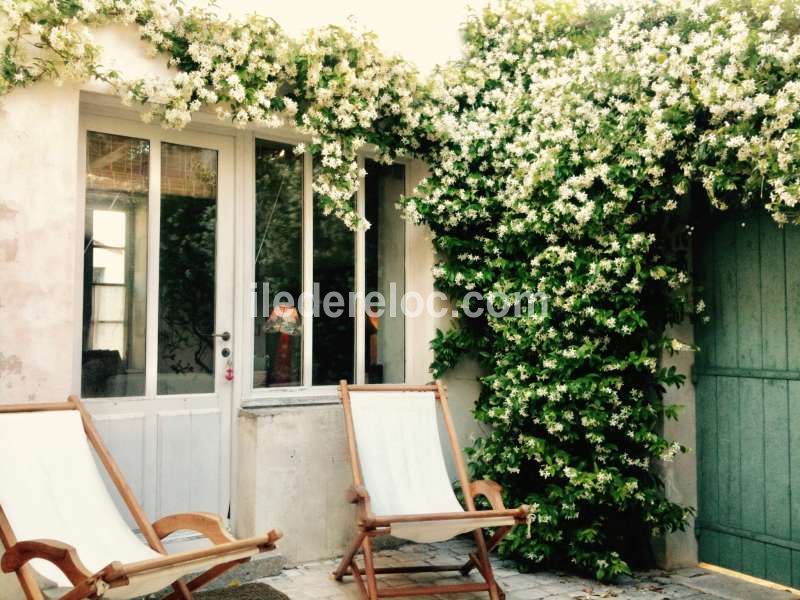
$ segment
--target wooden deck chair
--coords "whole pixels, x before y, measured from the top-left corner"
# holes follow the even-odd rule
[[[337,581],[350,574],[354,577],[363,598],[370,600],[389,597],[487,591],[492,600],[505,597],[494,578],[488,555],[516,524],[527,523],[528,509],[524,506],[513,509],[504,508],[501,486],[490,480],[470,482],[449,411],[445,389],[441,383],[423,386],[377,385],[351,385],[342,380],[339,389],[343,406],[353,479],[348,500],[356,505],[357,536],[347,550],[334,574]],[[374,565],[372,538],[390,533],[396,537],[422,543],[441,541],[472,531],[477,549],[464,564],[435,566],[429,565],[378,568]],[[397,587],[379,587],[375,574],[460,571],[466,577],[474,567],[483,577],[484,582],[466,581],[458,584]],[[437,401],[440,408],[460,483],[464,493],[465,510],[456,497],[447,472],[438,430]],[[474,498],[481,495],[488,499],[492,510],[475,510]],[[481,530],[486,527],[494,528],[494,534],[487,543]],[[355,556],[363,550],[363,570],[357,563]]]
[[[169,516],[150,523],[102,441],[85,407],[75,396],[62,403],[13,405],[0,406],[0,540],[4,550],[0,563],[3,573],[15,573],[27,600],[50,598],[73,600],[92,598],[128,599],[152,593],[172,584],[174,591],[167,597],[172,600],[191,600],[192,592],[239,564],[262,552],[272,550],[281,533],[274,530],[262,537],[237,541],[224,528],[220,517],[206,513],[191,513]],[[178,530],[195,530],[211,541],[211,546],[167,556],[161,540]],[[90,448],[91,444],[148,544],[134,534],[116,507],[102,479]],[[201,573],[187,583],[181,578],[191,573]]]

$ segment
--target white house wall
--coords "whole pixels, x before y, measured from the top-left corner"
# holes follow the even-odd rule
[[[11,94],[0,102],[0,383],[1,402],[62,401],[74,389],[72,380],[76,326],[74,320],[76,296],[76,245],[81,234],[77,229],[77,188],[79,91],[74,87],[40,84]]]

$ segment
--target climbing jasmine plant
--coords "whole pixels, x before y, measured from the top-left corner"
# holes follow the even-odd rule
[[[404,60],[385,56],[375,45],[374,36],[334,27],[313,30],[300,40],[290,39],[272,19],[253,15],[242,21],[223,18],[206,8],[185,8],[178,0],[169,3],[159,0],[0,0],[0,95],[45,79],[57,82],[97,80],[107,83],[125,104],[141,105],[144,120],[158,119],[165,127],[183,128],[202,107],[213,106],[219,117],[243,127],[251,123],[267,127],[290,125],[311,137],[311,143],[297,147],[298,152],[311,151],[316,157],[313,187],[326,214],[331,212],[353,229],[368,225],[356,214],[352,202],[360,177],[356,159],[358,150],[370,142],[388,159],[400,152],[412,152],[420,146],[419,86],[416,70]],[[164,54],[173,70],[172,77],[131,78],[104,62],[102,48],[93,38],[93,29],[115,23],[136,24],[153,54]]]
[[[435,339],[436,369],[441,374],[467,354],[479,358],[485,373],[476,415],[491,431],[473,445],[470,458],[476,475],[494,479],[505,487],[510,505],[530,504],[534,518],[528,534],[518,527],[500,551],[527,566],[576,567],[605,580],[629,571],[631,561],[645,555],[649,537],[683,528],[691,510],[665,499],[658,467],[684,449],[659,434],[663,418],[676,418],[678,409],[661,401],[666,387],[681,384],[684,376],[659,365],[662,352],[689,351],[687,343],[664,336],[665,326],[689,316],[704,318],[702,297],[690,298],[686,260],[672,248],[675,235],[691,235],[691,208],[707,204],[718,210],[764,206],[778,223],[797,223],[800,186],[800,43],[797,3],[711,0],[611,3],[538,0],[497,4],[472,17],[465,26],[465,59],[438,73],[431,83],[432,127],[439,140],[426,158],[432,172],[404,206],[409,217],[432,228],[441,261],[434,270],[438,286],[455,300],[476,291],[500,305],[504,296],[538,291],[549,299],[547,309],[506,316],[461,317],[455,327]],[[462,316],[473,311],[457,301]]]

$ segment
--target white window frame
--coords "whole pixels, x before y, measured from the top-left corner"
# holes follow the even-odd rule
[[[290,128],[267,129],[251,126],[242,130],[223,124],[212,114],[198,113],[188,127],[176,136],[193,132],[232,136],[234,140],[234,179],[235,213],[234,222],[235,305],[232,346],[235,375],[233,388],[234,406],[241,407],[328,403],[337,401],[336,385],[312,385],[313,327],[303,327],[303,342],[302,385],[289,387],[253,388],[254,321],[252,317],[252,287],[255,277],[255,144],[257,139],[294,146],[301,143],[310,144],[311,138]],[[313,195],[312,186],[313,158],[305,152],[303,170],[303,245],[302,276],[303,290],[313,287]],[[137,111],[120,105],[117,99],[93,92],[81,92],[81,114],[88,117],[113,119],[131,126],[142,125]],[[404,351],[405,381],[414,380],[417,359],[411,350],[414,343],[412,319],[406,318],[404,324]],[[365,351],[363,309],[356,321],[356,338],[355,359],[356,383],[364,382]],[[406,221],[404,229],[405,273],[404,290],[409,291],[418,281],[408,260],[412,243],[420,242],[414,228]],[[362,291],[361,303],[363,308],[365,248],[365,231],[356,233],[356,291]],[[78,394],[80,390],[82,329],[78,326],[75,338],[76,358],[73,363],[73,389]],[[412,178],[419,173],[412,172],[413,160],[400,157],[394,163],[404,166],[404,194],[413,192]],[[355,205],[360,215],[364,216],[365,204],[364,178],[361,178]],[[359,153],[359,167],[363,168],[366,159],[379,161],[379,153],[367,147]],[[82,287],[77,285],[75,300],[76,323],[81,323]],[[83,177],[79,176],[78,197],[84,198]],[[82,265],[82,246],[76,249],[76,265]],[[82,281],[82,267],[76,267],[76,276]],[[83,228],[83,211],[75,225]],[[86,166],[82,159],[77,169],[82,173]],[[305,314],[312,312],[308,305]]]
[[[149,187],[147,199],[148,221],[146,281],[145,386],[143,394],[128,396],[107,396],[84,398],[89,402],[130,401],[145,401],[149,399],[174,397],[187,398],[216,396],[223,393],[220,383],[221,359],[216,359],[213,391],[197,393],[157,394],[157,370],[159,249],[161,232],[159,216],[161,204],[161,144],[168,143],[213,149],[221,154],[225,152],[235,161],[235,146],[229,133],[198,128],[178,132],[166,130],[131,119],[123,112],[119,118],[88,109],[81,109],[79,133],[78,196],[80,207],[77,224],[80,242],[76,252],[76,320],[75,353],[77,358],[73,363],[74,388],[81,394],[83,317],[83,291],[84,237],[86,202],[86,153],[88,132],[97,132],[148,141],[149,147]],[[228,254],[234,250],[224,243],[215,248],[215,273],[219,273],[220,265],[232,264],[235,260]],[[219,173],[219,188],[235,186],[235,164],[229,164],[224,173]],[[216,290],[215,305],[228,305],[235,310],[235,297],[233,292],[221,292]],[[218,215],[235,223],[234,204],[218,203]],[[219,324],[220,329],[226,328],[225,324]],[[235,314],[230,317],[235,322]]]
[[[241,370],[245,381],[242,406],[254,407],[278,404],[304,404],[329,403],[336,395],[336,385],[314,385],[312,380],[313,336],[313,319],[304,319],[302,331],[301,370],[301,386],[253,387],[254,322],[252,311],[252,295],[248,293],[247,304],[243,311],[248,317],[242,327],[244,365]],[[245,194],[245,270],[246,280],[244,289],[252,290],[255,280],[255,139],[294,145],[303,140],[288,136],[253,134],[247,143],[247,172],[250,188]],[[356,302],[354,364],[355,384],[365,383],[365,366],[366,346],[364,336],[365,329],[364,298],[366,292],[365,271],[365,230],[360,230],[355,233],[354,246],[355,264],[354,283]],[[313,287],[313,261],[314,239],[313,223],[314,199],[312,187],[313,158],[307,151],[303,156],[302,247],[302,291],[311,291]],[[365,177],[360,177],[356,200],[357,212],[362,218],[365,214]],[[409,319],[404,319],[404,346],[405,379],[408,380],[408,353]],[[404,167],[404,193],[409,194],[409,160],[399,159],[394,162]],[[361,172],[367,159],[378,160],[378,154],[369,151],[358,154],[358,167]],[[304,294],[303,315],[312,315],[311,295]],[[409,226],[404,223],[405,255],[408,256]],[[404,264],[404,289],[408,289],[409,265]]]

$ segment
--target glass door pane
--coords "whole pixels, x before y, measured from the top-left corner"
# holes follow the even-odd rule
[[[86,142],[86,198],[85,219],[82,360],[81,391],[83,397],[118,397],[144,395],[145,390],[146,285],[149,169],[150,144],[147,140],[89,131]]]
[[[405,293],[405,222],[396,206],[405,189],[405,175],[403,165],[383,165],[367,159],[365,166],[367,173],[365,180],[365,215],[371,226],[365,233],[365,383],[403,383],[405,379],[405,319],[401,307],[401,299]]]
[[[294,155],[291,146],[256,139],[255,273],[256,291],[256,313],[254,317],[254,355],[253,388],[292,386],[300,386],[302,374],[302,321],[298,305],[302,287],[302,247],[303,157]]]
[[[213,333],[215,329],[215,256],[217,221],[218,151],[168,143],[161,143],[161,168],[158,341],[157,394],[205,393],[214,391],[215,358]]]
[[[342,379],[354,382],[355,358],[355,303],[353,299],[355,274],[355,234],[347,228],[341,220],[331,215],[324,215],[321,210],[313,210],[313,258],[314,302],[319,305],[319,312],[315,311],[313,333],[312,385],[338,384]]]

